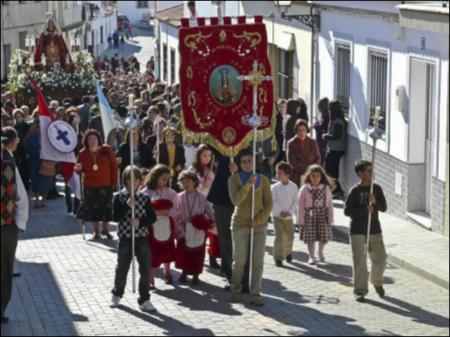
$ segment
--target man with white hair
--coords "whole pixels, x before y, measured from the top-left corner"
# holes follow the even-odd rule
[[[49,105],[49,107],[55,109],[59,107],[59,102],[56,100],[52,100]]]

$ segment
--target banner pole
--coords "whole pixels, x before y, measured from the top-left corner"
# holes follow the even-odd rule
[[[135,261],[135,227],[134,223],[135,219],[135,207],[134,202],[131,207],[132,217],[132,290],[134,294],[136,292],[136,288]],[[134,200],[135,196],[134,176],[134,165],[133,136],[134,130],[132,127],[130,130],[130,154],[131,176],[131,200],[135,201]]]

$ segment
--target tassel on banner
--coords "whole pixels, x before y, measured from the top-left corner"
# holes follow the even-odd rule
[[[202,17],[196,18],[181,18],[181,28],[188,28],[197,26],[201,27],[208,26],[207,21],[209,19],[209,26],[214,26],[219,24],[219,17],[212,17],[208,18]],[[233,17],[226,16],[228,17],[223,17],[223,25],[232,25]],[[253,17],[255,24],[262,24],[264,16],[259,15]],[[236,23],[239,24],[246,24],[247,16],[238,16]],[[190,24],[190,22],[197,23],[195,24]]]

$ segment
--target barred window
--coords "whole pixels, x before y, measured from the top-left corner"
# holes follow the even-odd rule
[[[279,55],[278,63],[279,67],[278,76],[278,98],[283,98],[287,99],[292,97],[292,87],[291,87],[293,64],[293,51],[286,51],[282,49],[278,49],[278,57]]]
[[[385,130],[386,124],[387,98],[387,55],[384,53],[371,51],[370,54],[370,77],[369,81],[370,87],[369,101],[370,105],[370,120],[369,125],[372,126],[373,124],[373,117],[376,107],[379,106],[381,107],[381,115],[382,119],[379,125],[381,129]]]
[[[168,80],[168,73],[167,75],[168,69],[168,63],[167,65],[168,59],[168,55],[167,44],[165,43],[163,43],[163,80],[167,82]]]
[[[136,7],[139,8],[148,8],[148,1],[136,1]]]
[[[338,44],[336,47],[336,68],[335,66],[336,74],[336,98],[341,104],[344,113],[348,118],[349,112],[350,83],[350,46],[343,44]]]
[[[175,77],[176,71],[176,52],[174,48],[171,48],[170,51],[171,72],[170,76],[171,78],[171,83],[169,84],[174,84],[176,76]]]

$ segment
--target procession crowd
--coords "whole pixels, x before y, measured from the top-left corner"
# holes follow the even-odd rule
[[[76,130],[79,138],[76,149],[77,161],[74,168],[82,178],[81,201],[75,196],[66,182],[65,191],[67,212],[93,223],[93,240],[115,239],[109,230],[111,221],[118,222],[118,257],[111,304],[118,305],[124,293],[132,256],[132,226],[135,230],[135,252],[139,267],[139,304],[142,310],[150,312],[155,310],[150,301],[150,290],[155,289],[158,270],[163,267],[163,279],[166,284],[174,284],[171,262],[181,271],[178,282],[185,284],[190,276],[192,286],[199,286],[207,252],[211,268],[219,269],[226,279],[225,290],[230,291],[232,301],[238,302],[242,293],[249,293],[253,304],[259,306],[264,305],[261,290],[268,222],[272,222],[275,228],[274,263],[280,268],[293,261],[292,249],[296,228],[309,253],[308,264],[326,263],[325,246],[332,238],[332,226],[334,222],[333,199],[345,198],[345,214],[351,218],[350,234],[354,265],[354,292],[358,301],[363,301],[369,290],[367,264],[364,249],[368,224],[368,213],[372,213],[369,255],[372,261],[371,282],[380,296],[384,296],[383,281],[386,259],[378,212],[385,212],[387,207],[381,186],[375,184],[374,193],[370,194],[372,164],[362,159],[355,164],[355,172],[361,180],[345,195],[339,183],[339,163],[346,150],[347,123],[339,101],[322,98],[317,101],[318,121],[311,124],[305,102],[301,99],[281,99],[277,102],[274,138],[257,140],[256,175],[252,174],[254,153],[249,149],[244,149],[232,160],[206,144],[199,144],[182,133],[182,110],[179,85],[168,86],[154,77],[154,59],[148,61],[145,72],[139,72],[140,65],[135,57],[122,58],[116,54],[111,58],[97,59],[94,65],[103,91],[111,107],[122,120],[128,116],[131,102],[138,123],[136,128],[124,128],[121,123],[108,135],[104,134],[98,99],[96,95],[87,95],[79,99],[46,97],[49,108],[56,118],[66,121]],[[17,189],[13,187],[20,176],[25,189],[34,192],[35,208],[46,207],[47,200],[56,190],[56,177],[67,172],[67,163],[48,163],[40,159],[40,139],[39,110],[34,96],[25,104],[16,106],[15,97],[2,90],[2,233],[1,306],[2,318],[11,293],[11,278],[18,233],[14,212],[6,211],[15,207]],[[255,188],[254,213],[252,218],[252,192]],[[5,242],[11,239],[16,242],[15,246]],[[253,254],[250,258],[251,237]],[[6,176],[7,168],[13,173]]]

